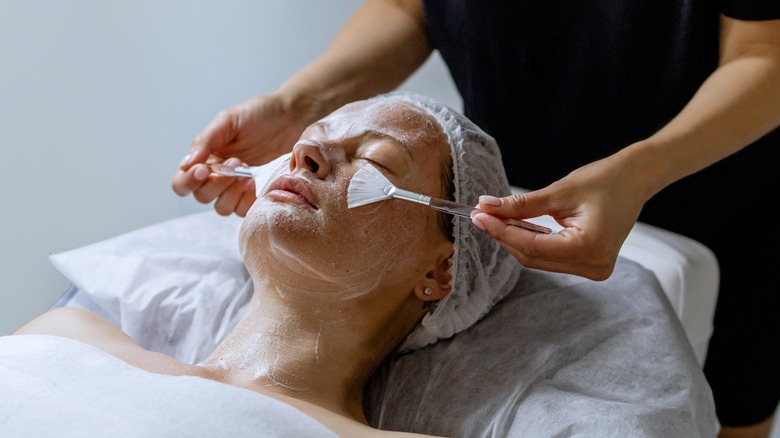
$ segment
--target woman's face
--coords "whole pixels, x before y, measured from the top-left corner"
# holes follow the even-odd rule
[[[394,100],[358,102],[345,106],[306,129],[293,149],[289,165],[277,169],[248,213],[241,229],[240,244],[245,263],[256,280],[270,276],[288,292],[316,293],[344,299],[371,293],[381,286],[410,289],[441,253],[435,250],[449,243],[439,228],[435,211],[422,205],[396,200],[382,201],[351,209],[347,209],[347,191],[351,178],[362,167],[371,162],[397,187],[428,195],[441,196],[440,172],[445,159],[448,164],[450,152],[445,134],[433,118],[411,105]]]

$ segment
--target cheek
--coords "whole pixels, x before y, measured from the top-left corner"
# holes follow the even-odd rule
[[[420,154],[415,160],[412,167],[409,172],[402,181],[395,183],[399,188],[409,190],[424,195],[436,197],[441,197],[441,186],[442,162],[438,155],[430,153],[428,154]]]
[[[398,199],[387,199],[351,209],[346,208],[346,196],[349,178],[345,178],[345,184],[338,192],[344,194],[339,214],[333,216],[333,232],[342,236],[347,241],[351,240],[379,253],[391,252],[401,247],[408,248],[423,235],[431,229],[430,224],[436,222],[436,216],[432,209],[425,206]],[[430,178],[423,172],[410,178],[404,178],[404,184],[412,184],[414,189],[424,193],[422,189],[428,189],[436,184],[430,184]]]
[[[352,242],[344,246],[344,250],[353,255],[355,263],[368,264],[372,265],[381,264],[385,266],[398,265],[408,265],[404,262],[414,262],[418,257],[410,257],[410,251],[416,254],[420,242],[424,239],[431,228],[430,221],[436,219],[426,212],[427,207],[398,200],[386,200],[375,204],[356,208],[356,212],[349,219],[342,222],[340,228],[333,234],[341,234],[340,238],[345,242]]]

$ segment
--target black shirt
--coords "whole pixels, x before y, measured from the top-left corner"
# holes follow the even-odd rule
[[[510,183],[532,189],[538,189],[564,176],[576,168],[610,154],[636,141],[647,138],[677,115],[718,64],[719,16],[722,10],[738,17],[759,18],[780,17],[780,3],[775,0],[754,1],[734,0],[721,5],[711,0],[597,0],[585,1],[425,0],[429,37],[446,62],[464,102],[464,114],[495,137],[501,147]]]

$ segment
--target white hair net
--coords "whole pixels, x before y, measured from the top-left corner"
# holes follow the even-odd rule
[[[499,301],[512,290],[518,280],[521,268],[520,264],[489,235],[475,227],[470,220],[453,216],[454,255],[452,272],[453,288],[421,322],[398,348],[402,351],[418,349],[467,329],[481,318]],[[454,200],[467,205],[477,205],[479,195],[506,196],[510,194],[510,188],[496,141],[462,114],[429,97],[413,93],[396,91],[378,96],[372,99],[390,99],[402,101],[421,109],[434,118],[446,134],[451,148],[453,166]]]

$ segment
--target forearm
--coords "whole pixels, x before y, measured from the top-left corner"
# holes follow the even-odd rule
[[[721,58],[721,64],[703,84],[683,110],[668,124],[654,135],[625,149],[614,156],[623,165],[635,175],[642,175],[641,187],[635,188],[648,199],[669,184],[706,167],[738,151],[780,125],[780,46],[772,41],[766,44],[743,44],[737,49],[729,45],[726,40]]]
[[[432,50],[424,25],[424,17],[421,4],[418,0],[395,1],[385,0],[367,0],[350,18],[326,51],[321,56],[289,78],[276,92],[303,117],[306,124],[313,122],[346,103],[362,99],[384,92],[393,90],[422,65]]]

